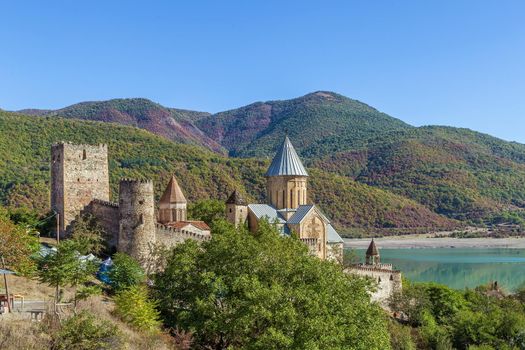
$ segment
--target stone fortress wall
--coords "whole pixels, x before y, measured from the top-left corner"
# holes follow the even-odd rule
[[[110,192],[107,145],[103,144],[97,145],[78,145],[63,142],[52,145],[51,152],[51,208],[60,215],[60,236],[65,235],[71,223],[81,211],[95,198],[105,201],[109,201]]]
[[[135,257],[138,261],[142,261],[146,260],[149,254],[150,244],[155,242],[156,219],[155,213],[154,189],[152,180],[143,180],[121,179],[119,187],[119,222],[118,251],[128,252],[131,256]]]
[[[105,238],[111,250],[116,250],[118,245],[119,223],[119,207],[117,203],[107,201],[103,201],[95,198],[81,213],[81,215],[90,214],[96,218],[99,224],[105,232],[106,236]]]
[[[203,235],[189,230],[178,230],[168,226],[158,223],[156,225],[156,242],[162,244],[166,246],[173,246],[177,244],[181,243],[188,239],[193,239],[199,241],[203,241],[210,240],[211,236],[207,235]]]
[[[345,272],[367,277],[370,278],[376,282],[377,290],[371,294],[371,300],[377,302],[383,307],[388,308],[389,300],[392,295],[402,289],[402,281],[401,272],[397,270],[394,270],[391,264],[383,264],[373,265],[359,264],[345,270]]]
[[[78,145],[62,142],[53,145],[51,149],[51,208],[60,215],[60,236],[65,238],[71,225],[81,214],[92,214],[107,234],[106,238],[110,247],[129,254],[140,261],[147,260],[147,256],[151,247],[157,243],[169,246],[180,243],[187,239],[205,240],[210,238],[184,230],[180,230],[157,224],[154,196],[153,183],[149,180],[142,180],[122,179],[119,184],[119,203],[110,202],[109,174],[107,145]]]

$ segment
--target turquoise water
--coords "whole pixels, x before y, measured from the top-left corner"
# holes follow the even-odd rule
[[[381,262],[393,264],[395,268],[400,269],[409,280],[425,282],[431,281],[447,285],[453,288],[462,289],[467,287],[472,288],[495,281],[507,291],[514,291],[521,287],[525,287],[525,249],[487,248],[427,248],[423,249],[381,249]],[[364,259],[365,250],[356,250],[360,258]]]

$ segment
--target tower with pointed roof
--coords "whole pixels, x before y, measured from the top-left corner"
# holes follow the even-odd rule
[[[172,222],[183,221],[187,221],[187,201],[174,175],[172,176],[163,194],[160,199],[159,206],[159,223],[166,224]]]
[[[267,202],[272,206],[278,210],[296,210],[299,206],[307,204],[307,182],[308,174],[287,135],[276,153],[265,175],[267,179]]]
[[[372,240],[366,252],[366,264],[369,265],[379,265],[380,263],[380,255],[375,243],[373,239]]]
[[[236,227],[244,224],[247,218],[248,214],[248,210],[247,203],[242,196],[237,190],[234,190],[229,197],[226,202],[226,216],[229,222],[233,223]]]

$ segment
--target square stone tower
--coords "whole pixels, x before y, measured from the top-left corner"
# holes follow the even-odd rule
[[[67,230],[68,226],[93,199],[109,201],[110,192],[107,145],[79,145],[68,143],[57,143],[52,146],[51,153],[51,209],[60,214],[60,235],[63,236]]]

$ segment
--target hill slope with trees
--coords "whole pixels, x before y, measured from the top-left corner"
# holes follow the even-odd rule
[[[525,145],[505,141],[466,129],[433,126],[414,127],[360,102],[332,92],[319,91],[289,100],[259,102],[240,108],[215,114],[167,108],[145,99],[121,99],[106,101],[81,103],[55,111],[43,110],[25,110],[36,119],[43,116],[93,120],[129,125],[144,129],[175,142],[202,146],[220,154],[229,154],[231,159],[255,157],[262,160],[269,160],[287,132],[307,167],[322,170],[326,184],[348,180],[354,190],[361,184],[370,193],[370,186],[418,203],[437,214],[470,223],[501,222],[525,223]],[[326,196],[314,198],[329,212],[344,212],[345,224],[356,221],[353,204],[338,197],[327,202]],[[263,192],[261,175],[247,175],[257,177],[258,189]],[[376,217],[372,216],[368,221],[378,225]],[[312,194],[321,191],[319,186],[313,188]],[[404,220],[394,219],[398,226]],[[359,222],[367,221],[360,215]]]
[[[269,163],[265,160],[228,158],[199,147],[173,142],[140,129],[108,123],[74,120],[56,117],[35,117],[0,111],[0,201],[6,205],[32,207],[43,213],[49,209],[50,146],[55,142],[66,141],[77,143],[108,143],[109,154],[110,178],[113,200],[117,195],[118,180],[123,177],[140,178],[150,178],[154,180],[157,199],[161,194],[171,175],[175,174],[190,201],[205,199],[225,200],[234,187],[241,190],[250,201],[264,201],[265,189],[264,173]],[[338,228],[359,227],[383,227],[387,221],[389,227],[449,227],[455,223],[417,203],[398,195],[360,183],[346,177],[328,173],[319,169],[311,169],[311,197],[333,221]],[[337,192],[342,182],[345,190],[341,193]]]

